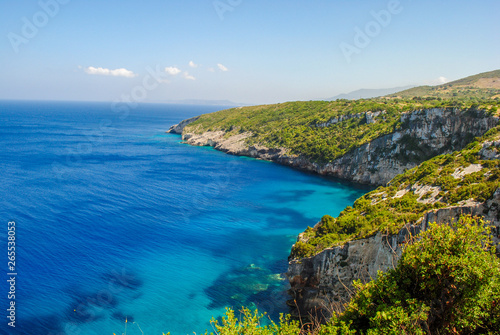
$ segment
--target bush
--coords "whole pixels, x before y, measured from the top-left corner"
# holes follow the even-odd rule
[[[228,308],[224,317],[223,316],[220,323],[213,318],[210,322],[218,335],[265,335],[269,334],[286,335],[299,334],[300,330],[299,321],[290,321],[290,316],[281,315],[279,324],[277,324],[271,320],[268,321],[269,325],[261,325],[266,314],[261,314],[256,310],[252,312],[249,308],[242,308],[240,318],[237,318],[233,310]]]
[[[420,240],[406,247],[397,267],[384,274],[380,273],[378,279],[367,284],[355,283],[359,290],[339,320],[352,323],[351,327],[363,334],[467,334],[497,334],[500,327],[500,261],[492,252],[490,237],[483,221],[464,216],[458,223],[451,225],[434,225],[427,231],[420,235]]]

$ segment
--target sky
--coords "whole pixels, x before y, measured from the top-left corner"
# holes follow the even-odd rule
[[[437,84],[500,68],[500,0],[463,1],[415,0],[266,0],[100,0],[0,0],[0,99],[157,102],[188,99],[228,100],[240,103],[257,104],[322,99],[364,88],[386,88],[410,85]]]

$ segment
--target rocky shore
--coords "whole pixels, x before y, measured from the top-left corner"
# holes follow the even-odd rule
[[[182,134],[182,139],[188,144],[198,146],[211,146],[220,151],[230,154],[251,157],[271,161],[298,169],[322,175],[326,175],[349,181],[363,184],[384,185],[397,175],[416,166],[426,160],[439,154],[448,153],[461,149],[473,138],[481,135],[498,124],[498,118],[488,116],[481,111],[469,112],[456,109],[452,110],[435,108],[424,110],[419,110],[402,114],[401,119],[401,128],[396,130],[392,133],[382,136],[351,151],[331,162],[325,163],[314,162],[303,156],[290,153],[287,148],[269,148],[264,145],[248,145],[245,140],[252,136],[251,131],[229,136],[225,130],[209,131],[198,133],[190,125],[198,119],[197,117],[185,120],[169,129],[170,133]],[[373,119],[370,111],[369,115],[368,119]]]

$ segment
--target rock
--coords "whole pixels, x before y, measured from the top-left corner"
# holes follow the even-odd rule
[[[167,133],[182,134],[183,131],[186,126],[194,122],[199,119],[200,116],[197,116],[181,121],[179,124],[171,126],[167,132]]]

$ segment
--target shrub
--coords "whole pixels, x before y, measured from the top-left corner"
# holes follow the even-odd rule
[[[497,334],[500,327],[500,261],[492,252],[490,236],[483,221],[464,216],[458,223],[451,225],[434,225],[427,231],[420,235],[421,239],[406,247],[397,267],[384,274],[380,273],[378,279],[367,284],[355,283],[359,290],[339,320],[352,323],[351,327],[363,334],[459,334]]]
[[[267,321],[268,325],[262,325],[265,314],[261,314],[256,310],[252,312],[249,308],[242,308],[240,319],[235,316],[234,310],[227,308],[225,316],[220,321],[213,319],[210,322],[218,335],[265,335],[269,334],[284,335],[300,334],[300,330],[299,321],[290,321],[290,315],[285,316],[281,314],[279,324],[277,324],[271,320]]]

